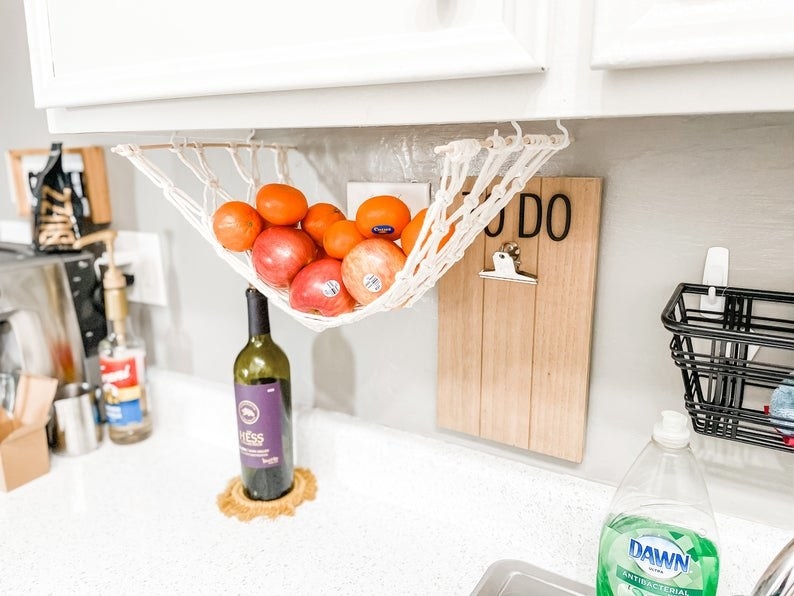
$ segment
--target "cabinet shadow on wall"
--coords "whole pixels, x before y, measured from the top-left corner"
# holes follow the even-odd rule
[[[709,476],[740,485],[750,482],[747,471],[752,470],[752,483],[756,488],[791,495],[794,490],[794,460],[789,453],[767,449],[759,446],[750,446],[724,439],[694,435],[692,443],[699,461]]]
[[[316,407],[348,414],[354,414],[355,383],[355,367],[353,350],[339,328],[332,328],[318,334],[312,345],[313,377],[313,387]]]

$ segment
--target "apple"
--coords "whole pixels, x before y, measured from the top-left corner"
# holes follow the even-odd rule
[[[406,261],[406,256],[403,252],[394,242],[381,238],[374,238],[364,240],[353,247],[343,259],[341,268],[343,282],[352,296],[361,304],[365,305],[372,302],[387,291],[393,284],[397,273],[402,270]]]
[[[341,263],[338,259],[322,258],[311,263],[303,268],[293,279],[289,289],[289,299],[291,307],[302,312],[331,317],[352,311],[356,304],[355,300],[350,294],[343,283],[341,271]]]
[[[255,240],[252,251],[252,262],[255,270],[261,279],[273,287],[279,289],[286,289],[294,278],[302,268],[312,262],[316,257],[316,245],[309,235],[299,229],[286,226],[273,226],[262,231]]]

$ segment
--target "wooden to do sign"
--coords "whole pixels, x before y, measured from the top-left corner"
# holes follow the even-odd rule
[[[467,250],[464,257],[439,280],[439,344],[437,422],[442,427],[577,462],[582,460],[585,433],[596,266],[600,218],[602,180],[598,178],[532,178]],[[537,278],[537,285],[481,278],[479,272],[492,267],[493,254],[510,241],[520,248],[520,269]],[[456,204],[474,183],[470,178]]]

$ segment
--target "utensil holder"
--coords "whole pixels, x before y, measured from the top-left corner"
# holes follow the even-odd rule
[[[101,444],[104,433],[100,411],[101,389],[85,383],[70,383],[59,388],[52,405],[52,414],[47,429],[49,443],[54,453],[65,455],[81,455],[94,450]]]
[[[787,391],[794,388],[794,293],[680,283],[662,312],[662,323],[674,335],[670,345],[672,359],[682,373],[685,404],[697,433],[794,453],[794,410],[788,410],[793,416],[779,417],[769,410],[772,393],[779,388]],[[710,290],[725,301],[722,312],[700,310],[700,297],[708,295]]]

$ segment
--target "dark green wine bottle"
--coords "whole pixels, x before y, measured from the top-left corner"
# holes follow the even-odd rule
[[[267,298],[252,287],[246,290],[248,309],[249,341],[238,355],[234,364],[234,376],[239,446],[242,471],[241,476],[246,495],[253,500],[274,500],[290,491],[293,483],[293,474],[290,369],[288,359],[283,350],[271,339]]]

